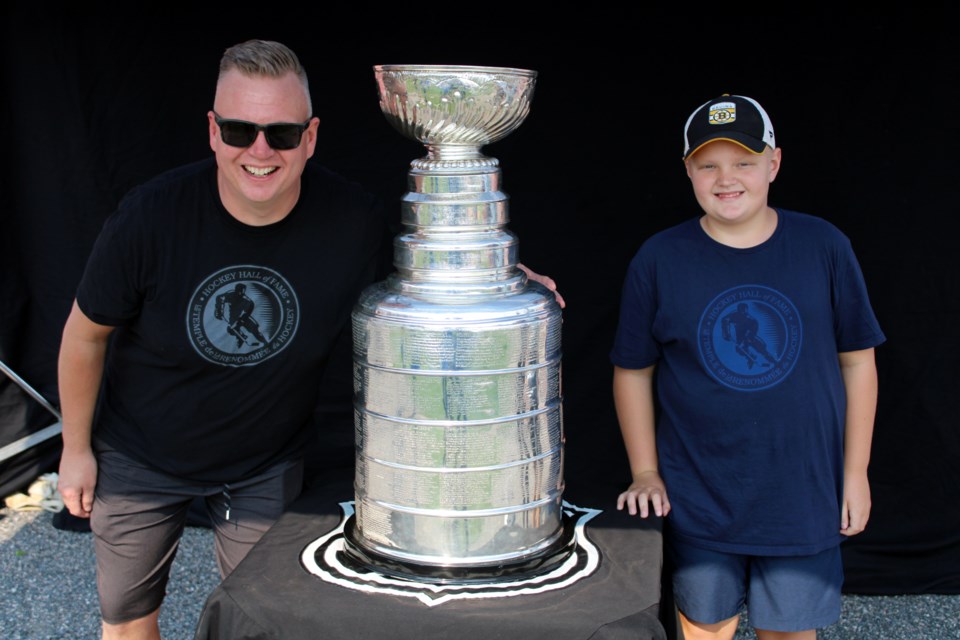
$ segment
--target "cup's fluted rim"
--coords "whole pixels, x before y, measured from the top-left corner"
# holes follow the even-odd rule
[[[515,75],[533,78],[537,77],[537,71],[523,68],[465,65],[422,65],[400,64],[373,65],[374,72],[381,73],[409,72],[428,73],[479,73],[501,75]]]

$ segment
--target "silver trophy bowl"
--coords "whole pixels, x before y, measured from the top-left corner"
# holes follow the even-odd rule
[[[427,157],[412,161],[401,217],[405,231],[394,240],[396,274],[366,290],[353,311],[356,446],[355,515],[347,524],[345,554],[351,561],[381,572],[429,580],[483,580],[544,570],[567,556],[572,549],[572,527],[565,526],[562,510],[563,474],[563,437],[560,358],[561,312],[551,292],[527,279],[518,268],[518,238],[506,229],[509,199],[500,189],[501,173],[496,159],[483,156],[479,147],[504,137],[520,125],[529,112],[536,74],[528,70],[474,67],[388,65],[375,67],[382,111],[398,131],[427,145]]]
[[[537,73],[531,70],[504,68],[456,66],[381,65],[374,68],[379,91],[381,109],[390,123],[402,134],[427,146],[429,160],[437,161],[433,168],[468,168],[470,160],[481,159],[480,147],[501,139],[517,128],[529,114]]]

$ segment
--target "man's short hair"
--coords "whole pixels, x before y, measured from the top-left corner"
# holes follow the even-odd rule
[[[307,101],[309,114],[313,113],[307,76],[306,72],[295,53],[286,46],[278,42],[261,40],[249,40],[226,49],[221,60],[218,80],[223,78],[229,71],[236,70],[245,76],[278,78],[293,72],[302,84]]]

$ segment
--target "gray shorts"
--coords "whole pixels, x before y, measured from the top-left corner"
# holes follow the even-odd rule
[[[98,475],[91,525],[95,541],[98,589],[103,621],[112,624],[127,622],[150,614],[161,606],[171,566],[185,525],[188,510],[194,498],[204,497],[214,531],[217,562],[222,578],[230,573],[301,491],[304,464],[300,459],[277,464],[254,478],[225,485],[191,483],[156,470],[98,443],[97,447]]]

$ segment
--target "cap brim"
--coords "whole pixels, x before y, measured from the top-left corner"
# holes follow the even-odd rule
[[[709,143],[721,140],[734,143],[755,154],[762,154],[768,145],[763,141],[748,135],[732,131],[724,131],[701,139],[691,146],[691,150],[684,155],[685,160]]]

